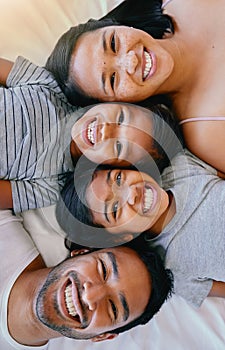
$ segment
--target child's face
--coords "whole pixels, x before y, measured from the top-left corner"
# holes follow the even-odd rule
[[[91,182],[86,191],[86,200],[93,216],[93,223],[103,225],[110,233],[140,233],[153,227],[169,207],[169,198],[167,193],[147,174],[131,170],[123,170],[116,169],[112,170],[101,170],[95,173]]]
[[[93,162],[98,163],[109,163],[124,165],[136,163],[136,162],[152,152],[153,142],[151,135],[152,133],[152,124],[151,111],[138,106],[129,104],[111,103],[104,103],[96,105],[87,111],[73,126],[71,134],[74,141],[82,153]]]

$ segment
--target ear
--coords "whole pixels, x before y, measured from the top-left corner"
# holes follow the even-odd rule
[[[131,233],[124,233],[126,234],[122,234],[117,237],[115,234],[115,238],[114,241],[119,244],[122,244],[130,241],[135,238],[134,237]]]
[[[85,248],[81,249],[78,249],[71,251],[70,256],[72,257],[88,253],[92,250],[91,249]]]
[[[111,340],[118,336],[118,334],[114,333],[116,334],[112,333],[103,333],[103,334],[96,336],[92,338],[91,339],[92,342],[99,342],[105,340]]]

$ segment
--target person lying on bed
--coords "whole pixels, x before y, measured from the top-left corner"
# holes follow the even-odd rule
[[[13,208],[16,213],[29,209],[51,205],[57,201],[58,194],[64,183],[64,174],[74,170],[74,164],[83,153],[93,161],[102,162],[106,159],[114,158],[114,162],[120,163],[123,157],[133,163],[144,156],[145,152],[154,153],[151,142],[151,138],[145,131],[150,130],[152,115],[151,111],[134,105],[122,104],[92,106],[85,109],[79,109],[69,104],[66,98],[51,74],[43,68],[36,66],[24,58],[19,57],[14,64],[4,59],[0,60],[1,69],[0,82],[1,105],[0,152],[0,208]],[[152,108],[152,112],[161,114],[164,119],[171,120],[170,112],[164,107],[157,106]],[[102,139],[96,139],[97,133],[93,133],[102,122]],[[131,147],[128,153],[127,147],[129,143]],[[105,145],[103,154],[101,145]],[[129,122],[130,127],[123,126]],[[126,141],[121,139],[126,135]],[[171,128],[175,122],[171,121]],[[113,136],[113,141],[108,140]],[[115,123],[113,129],[111,123]]]
[[[64,336],[76,339],[90,339],[94,341],[101,341],[107,339],[112,339],[118,334],[138,325],[147,323],[160,308],[164,301],[170,296],[172,287],[172,275],[170,271],[165,269],[160,258],[155,252],[142,249],[136,250],[127,246],[98,250],[90,252],[86,249],[71,252],[71,257],[51,268],[46,267],[32,240],[24,229],[20,219],[9,210],[0,210],[1,257],[0,310],[0,349],[27,349],[27,346],[36,349],[46,349],[48,340]]]
[[[225,105],[224,101],[225,89],[224,83],[225,69],[225,48],[224,43],[225,21],[225,2],[221,0],[216,1],[174,0],[170,1],[160,0],[126,0],[100,20],[93,20],[72,28],[60,38],[48,60],[46,66],[53,74],[71,103],[76,103],[76,97],[84,105],[94,101],[115,101],[138,102],[148,99],[149,104],[152,96],[158,96],[158,101],[163,101],[162,96],[167,98],[174,108],[178,118],[181,122],[187,147],[200,158],[225,174],[224,142],[225,138]]]
[[[225,259],[225,182],[217,176],[216,170],[199,159],[185,149],[184,152],[177,154],[171,162],[171,165],[164,170],[161,177],[162,185],[159,185],[150,175],[134,170],[112,168],[95,170],[94,173],[80,175],[77,171],[63,189],[56,211],[57,220],[72,241],[77,241],[73,229],[77,220],[82,221],[85,225],[82,235],[87,234],[87,238],[94,246],[97,232],[100,240],[102,234],[102,247],[105,241],[107,247],[107,231],[108,239],[114,241],[114,245],[132,239],[142,232],[145,238],[145,244],[158,249],[165,263],[166,268],[170,268],[174,276],[174,292],[178,294],[194,305],[199,306],[208,295],[221,297],[225,297],[225,273],[224,269]],[[92,230],[87,229],[89,225],[96,226],[92,236]],[[75,217],[74,222],[71,217]]]

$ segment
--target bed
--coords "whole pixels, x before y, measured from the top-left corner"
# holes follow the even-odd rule
[[[117,349],[142,350],[152,349],[163,350],[167,349],[180,350],[225,350],[225,300],[217,298],[208,298],[199,310],[194,309],[179,297],[173,296],[162,308],[158,314],[146,326],[139,326],[123,334],[111,341],[99,343],[93,343],[89,341],[76,341],[64,338],[51,340],[48,345],[48,350],[113,350]],[[23,55],[35,63],[40,65],[44,64],[58,37],[71,26],[91,18],[98,18],[120,2],[120,0],[0,0],[1,11],[0,16],[0,46],[1,56],[13,60],[19,55]],[[47,208],[43,208],[23,213],[24,225],[32,237],[43,256],[47,265],[51,266],[65,258],[67,254],[64,244],[64,234],[57,224],[54,215],[54,206]]]

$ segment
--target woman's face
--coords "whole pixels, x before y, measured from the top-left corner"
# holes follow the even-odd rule
[[[169,200],[168,195],[149,175],[137,171],[129,170],[113,169],[115,170],[101,170],[95,173],[91,182],[86,191],[86,200],[93,216],[93,223],[103,225],[110,233],[140,233],[153,227],[169,207]]]
[[[72,138],[82,153],[93,162],[100,163],[111,163],[123,165],[129,163],[134,163],[146,156],[146,154],[153,152],[152,147],[153,140],[151,136],[152,132],[152,112],[141,107],[123,103],[103,103],[94,106],[85,113],[74,125],[72,129]]]
[[[150,35],[143,31],[129,27],[123,26],[109,26],[90,32],[84,33],[78,40],[73,53],[70,68],[70,75],[76,82],[81,89],[88,95],[103,101],[117,101],[134,102],[143,100],[151,95],[164,92],[163,85],[172,72],[174,64],[172,57],[161,45],[161,41],[153,39]]]

